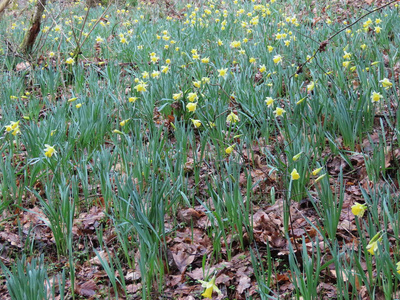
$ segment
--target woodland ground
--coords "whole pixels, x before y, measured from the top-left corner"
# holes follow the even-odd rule
[[[18,48],[35,7],[34,1],[11,5],[0,19],[0,124],[2,128],[0,139],[0,299],[200,299],[207,295],[200,281],[215,282],[214,299],[395,299],[400,297],[399,116],[399,73],[400,17],[397,3],[377,10],[389,1],[225,1],[170,1],[130,2],[85,8],[84,3],[47,3],[39,36],[31,55],[23,55]]]

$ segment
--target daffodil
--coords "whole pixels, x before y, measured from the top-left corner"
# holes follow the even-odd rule
[[[315,176],[320,173],[320,171],[324,168],[322,167],[315,169],[312,171],[312,175]]]
[[[344,52],[345,54],[343,56],[344,59],[350,59],[351,57],[351,53],[349,53],[345,51]]]
[[[281,116],[286,112],[283,108],[277,107],[274,112],[275,116],[276,117]]]
[[[276,64],[278,64],[282,62],[282,56],[280,55],[275,55],[273,58],[273,62]]]
[[[389,89],[393,85],[388,78],[384,78],[384,79],[379,81],[381,84],[385,89]]]
[[[384,97],[378,92],[373,91],[371,95],[371,101],[374,102],[379,102],[380,99]]]
[[[224,79],[226,78],[228,69],[226,68],[222,68],[217,70],[219,73],[218,77],[223,77]]]
[[[379,243],[382,239],[381,234],[379,231],[370,241],[366,248],[368,252],[372,255],[374,255],[378,249],[378,241]]]
[[[264,73],[266,71],[266,67],[264,63],[263,65],[261,65],[259,69],[260,73]]]
[[[235,123],[241,120],[239,118],[234,112],[232,112],[227,116],[226,121],[228,123]]]
[[[265,103],[266,103],[268,107],[271,107],[273,105],[274,101],[275,100],[271,97],[266,97]]]
[[[316,177],[315,182],[316,183],[323,179],[326,175],[327,174],[322,174],[324,175],[320,175],[317,179]]]
[[[396,265],[397,269],[397,273],[400,274],[400,261],[399,262],[398,261]]]
[[[126,124],[130,119],[125,119],[127,120],[124,120],[119,123],[121,127],[125,126]]]
[[[44,148],[45,156],[49,158],[53,156],[52,155],[57,153],[57,152],[54,147],[47,144],[45,144],[45,150]]]
[[[137,97],[129,97],[128,101],[131,103],[133,103],[139,98]]]
[[[301,152],[297,154],[292,157],[293,162],[294,161],[297,161],[300,157],[303,152]]]
[[[169,69],[169,66],[162,66],[161,68],[161,72],[165,74],[168,73]]]
[[[173,94],[173,98],[174,100],[178,100],[183,97],[183,92],[178,92],[180,93],[175,93]]]
[[[192,93],[189,93],[187,97],[190,102],[193,102],[198,99],[198,97],[196,93],[190,92]]]
[[[200,120],[191,119],[191,120],[193,124],[196,128],[199,128],[202,124]]]
[[[342,64],[344,68],[346,68],[350,65],[351,61],[344,61]]]
[[[209,299],[212,299],[212,295],[214,291],[218,293],[218,295],[222,295],[222,293],[215,284],[215,276],[213,276],[213,278],[208,282],[200,280],[198,281],[203,285],[201,286],[207,289],[203,292],[202,296]]]
[[[235,144],[234,144],[230,146],[225,149],[225,153],[229,155],[230,154],[233,152]]]
[[[307,91],[311,92],[312,91],[313,91],[315,87],[315,83],[316,82],[312,81],[307,85]]]
[[[363,205],[359,203],[355,202],[355,204],[351,207],[352,213],[356,216],[360,218],[363,217],[364,214],[367,208],[367,205]]]
[[[197,107],[197,103],[198,102],[194,103],[191,102],[187,104],[186,107],[189,112],[195,112],[195,111]]]
[[[291,179],[293,180],[297,180],[301,177],[300,176],[297,170],[294,168],[291,173]]]
[[[201,80],[197,80],[199,81],[194,81],[193,84],[196,88],[200,88],[201,86]]]
[[[68,64],[72,65],[73,63],[74,65],[74,59],[70,57],[68,58],[67,58],[65,62]]]
[[[231,42],[230,46],[233,48],[239,48],[241,46],[241,42],[239,41],[235,41]]]
[[[147,88],[147,84],[144,82],[138,82],[140,83],[133,88],[137,90],[137,92],[145,92],[147,91],[146,86]]]

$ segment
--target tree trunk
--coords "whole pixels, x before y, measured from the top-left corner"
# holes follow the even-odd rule
[[[37,4],[36,5],[36,10],[31,20],[29,29],[26,33],[22,42],[20,46],[20,51],[23,53],[28,55],[31,54],[33,46],[38,35],[40,31],[42,16],[46,4],[46,0],[38,0]]]
[[[1,18],[2,14],[9,4],[10,4],[11,0],[4,0],[0,2],[0,16]]]

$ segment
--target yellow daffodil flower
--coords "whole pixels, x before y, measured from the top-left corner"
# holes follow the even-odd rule
[[[292,160],[295,161],[297,161],[300,157],[303,152],[301,152],[293,156]]]
[[[312,171],[312,175],[315,176],[318,174],[319,174],[319,172],[324,168],[322,167],[315,169]]]
[[[274,63],[277,64],[281,63],[282,61],[282,56],[280,55],[275,55],[273,58]]]
[[[191,119],[191,120],[193,124],[196,128],[199,128],[202,124],[200,120]]]
[[[273,105],[274,101],[275,100],[271,97],[266,97],[265,103],[266,103],[268,107],[271,107]]]
[[[204,297],[210,299],[212,299],[212,295],[214,291],[218,293],[218,295],[222,295],[222,293],[215,284],[215,276],[213,276],[213,278],[208,282],[200,280],[199,281],[202,285],[202,287],[206,288],[206,289],[202,295]]]
[[[173,98],[174,100],[178,100],[183,97],[183,92],[178,92],[180,93],[175,93],[173,94]]]
[[[57,153],[57,152],[54,147],[47,144],[45,144],[45,150],[44,148],[45,156],[49,158],[53,156],[52,155]]]
[[[147,91],[146,86],[147,88],[147,84],[144,82],[141,82],[133,88],[136,89],[138,93],[139,92],[145,92]]]
[[[312,81],[307,85],[307,91],[311,92],[312,91],[313,91],[315,87],[315,83],[316,82]]]
[[[293,180],[297,180],[301,177],[300,176],[297,170],[295,169],[293,169],[291,173],[291,179]]]
[[[189,93],[187,97],[190,102],[193,102],[198,99],[198,97],[196,93],[190,92],[192,93]]]
[[[275,116],[276,117],[281,116],[286,112],[283,108],[277,107],[274,112]]]
[[[371,101],[374,102],[379,102],[380,99],[384,97],[378,92],[373,91],[371,95]]]
[[[130,119],[125,119],[127,120],[124,120],[119,123],[121,127],[125,126],[126,124]]]
[[[241,120],[239,118],[234,112],[232,112],[227,116],[226,121],[228,123],[235,123]]]
[[[355,204],[351,207],[352,213],[356,216],[360,218],[362,218],[367,208],[367,205],[363,205],[359,203],[355,202]]]
[[[131,103],[133,103],[139,98],[137,97],[131,97],[127,100]]]
[[[195,112],[195,111],[197,107],[197,102],[195,103],[188,103],[186,106],[187,110],[190,112]]]
[[[223,77],[224,79],[226,78],[228,69],[226,68],[222,68],[217,70],[219,73],[218,77]]]
[[[378,241],[379,243],[382,239],[381,234],[379,231],[370,241],[366,248],[368,252],[372,255],[375,255],[375,253],[378,249]]]
[[[393,85],[388,78],[384,78],[384,79],[379,81],[381,84],[385,89],[389,89]]]
[[[233,152],[235,144],[234,144],[230,146],[225,149],[225,153],[229,155],[230,154]]]
[[[323,179],[326,175],[327,174],[324,174],[315,179],[315,183],[316,183]]]

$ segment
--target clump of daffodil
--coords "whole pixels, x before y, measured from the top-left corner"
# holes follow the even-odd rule
[[[21,133],[20,131],[19,122],[21,121],[13,122],[15,121],[11,121],[10,124],[5,126],[5,130],[8,134],[8,132],[13,132],[11,133],[15,136],[20,133]]]
[[[373,91],[371,95],[371,101],[374,102],[379,102],[382,97],[383,99],[383,97],[379,92]]]
[[[45,156],[49,158],[53,156],[55,153],[55,156],[57,152],[54,147],[55,146],[51,146],[47,144],[45,144],[45,150],[44,148]]]
[[[389,89],[393,85],[388,78],[384,78],[384,79],[379,81],[381,84],[385,89]]]
[[[238,116],[238,115],[233,112],[232,112],[227,116],[226,121],[226,122],[231,124],[232,123],[236,123],[240,121],[239,117]]]
[[[209,299],[212,299],[212,295],[214,291],[218,293],[218,295],[222,295],[222,293],[215,284],[215,280],[216,278],[214,275],[211,280],[208,282],[200,280],[198,281],[203,285],[201,286],[207,289],[203,292],[202,296]]]
[[[300,175],[296,169],[294,168],[291,173],[291,179],[294,180],[298,180],[300,177]]]
[[[375,254],[378,249],[378,244],[381,240],[382,242],[381,232],[379,232],[371,239],[366,248],[368,252],[372,255],[376,255]]]
[[[367,205],[365,203],[364,205],[357,202],[355,202],[355,204],[351,207],[352,213],[356,216],[360,218],[362,218],[364,214],[367,209]]]

